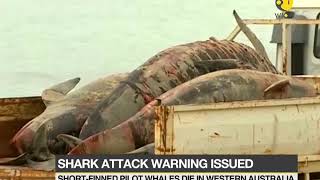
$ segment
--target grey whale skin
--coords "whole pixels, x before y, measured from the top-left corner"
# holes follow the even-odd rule
[[[196,78],[172,89],[165,93],[159,96],[156,100],[152,101],[136,114],[116,127],[104,131],[94,135],[86,139],[81,143],[70,151],[69,154],[113,154],[130,152],[138,148],[154,142],[154,126],[155,112],[154,107],[160,104],[163,105],[173,105],[200,104],[224,102],[251,100],[278,99],[287,98],[310,97],[316,96],[316,89],[311,85],[301,80],[286,76],[264,72],[249,70],[243,70],[233,69],[231,70],[223,70],[206,74]]]
[[[169,48],[159,53],[152,57],[145,63],[129,74],[126,83],[120,85],[106,98],[101,102],[96,110],[88,118],[83,126],[79,138],[84,139],[94,134],[117,125],[128,119],[157,97],[171,89],[181,84],[204,74],[225,69],[254,69],[267,72],[278,73],[270,61],[248,46],[236,42],[224,40],[218,41],[212,38],[210,40],[194,42]]]
[[[44,146],[49,146],[50,150],[54,152],[57,151],[64,151],[56,140],[56,136],[62,133],[77,135],[86,119],[96,106],[98,102],[108,95],[119,83],[127,77],[128,73],[118,73],[120,74],[109,75],[98,79],[74,91],[67,94],[71,89],[73,89],[80,80],[80,78],[77,78],[66,81],[44,90],[42,94],[42,98],[46,105],[47,106],[44,112],[32,120],[19,130],[12,139],[12,143],[18,150],[21,154],[28,151],[36,151],[41,148],[47,149]],[[48,126],[47,131],[47,136],[41,135],[37,137],[37,143],[32,146],[34,137],[41,126]]]

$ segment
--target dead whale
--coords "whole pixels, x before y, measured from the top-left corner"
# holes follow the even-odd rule
[[[165,105],[199,104],[251,100],[278,99],[286,98],[309,97],[316,96],[316,91],[313,86],[303,81],[287,76],[264,72],[248,70],[231,69],[233,70],[225,70],[209,73],[193,79],[159,96],[156,100],[152,101],[136,114],[121,124],[111,129],[107,129],[86,139],[70,151],[69,154],[110,154],[125,153],[154,142],[154,126],[155,112],[154,107],[160,104]]]
[[[47,106],[44,112],[21,128],[12,139],[12,143],[21,154],[30,150],[34,135],[44,123],[48,128],[48,137],[43,136],[39,138],[47,138],[47,142],[50,149],[54,152],[64,150],[59,145],[57,148],[56,135],[63,133],[71,134],[77,136],[84,122],[100,100],[105,97],[123,80],[128,76],[124,72],[123,74],[109,75],[103,78],[100,78],[68,94],[67,93],[73,89],[79,81],[79,78],[72,79],[51,87],[43,91],[42,96],[43,100]],[[37,144],[35,148],[37,148],[41,145]]]

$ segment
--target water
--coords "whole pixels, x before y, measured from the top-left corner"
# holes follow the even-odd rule
[[[181,1],[167,0],[137,0],[133,1],[123,0],[112,1],[108,0],[103,1],[75,0],[34,0],[30,1],[10,0],[0,0],[0,82],[1,86],[0,97],[10,97],[39,95],[43,89],[61,81],[78,76],[82,78],[80,86],[92,80],[107,74],[132,70],[157,52],[173,45],[200,40],[204,40],[211,36],[221,39],[225,38],[233,29],[236,23],[232,15],[232,10],[236,9],[242,18],[273,18],[276,10],[273,0],[262,0],[258,1],[252,0],[241,1],[229,0],[185,0]],[[274,62],[274,45],[269,44],[272,27],[252,28],[265,45],[270,57]],[[243,36],[236,40],[247,42]]]

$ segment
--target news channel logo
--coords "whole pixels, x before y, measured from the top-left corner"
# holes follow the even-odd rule
[[[279,13],[275,13],[277,19],[286,18],[293,18],[294,14],[294,12],[290,11],[292,9],[294,0],[275,0],[276,7],[283,12]]]

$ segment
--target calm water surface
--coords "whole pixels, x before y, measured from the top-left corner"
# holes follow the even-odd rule
[[[124,72],[132,70],[154,54],[165,48],[178,44],[200,40],[204,40],[211,36],[221,39],[226,37],[233,29],[236,24],[232,15],[232,10],[236,9],[242,18],[274,18],[275,7],[273,0],[262,0],[258,1],[252,0],[241,1],[229,0],[182,0],[178,1],[172,0],[138,0],[132,1],[126,0],[106,1],[72,0],[28,0],[0,0],[0,85],[0,97],[25,96],[39,95],[43,89],[61,81],[78,76],[82,78],[80,86],[92,80],[105,75],[118,72]],[[270,57],[274,60],[274,45],[269,44],[272,28],[251,27],[262,40],[265,45]],[[246,42],[246,38],[242,36],[236,40]]]

